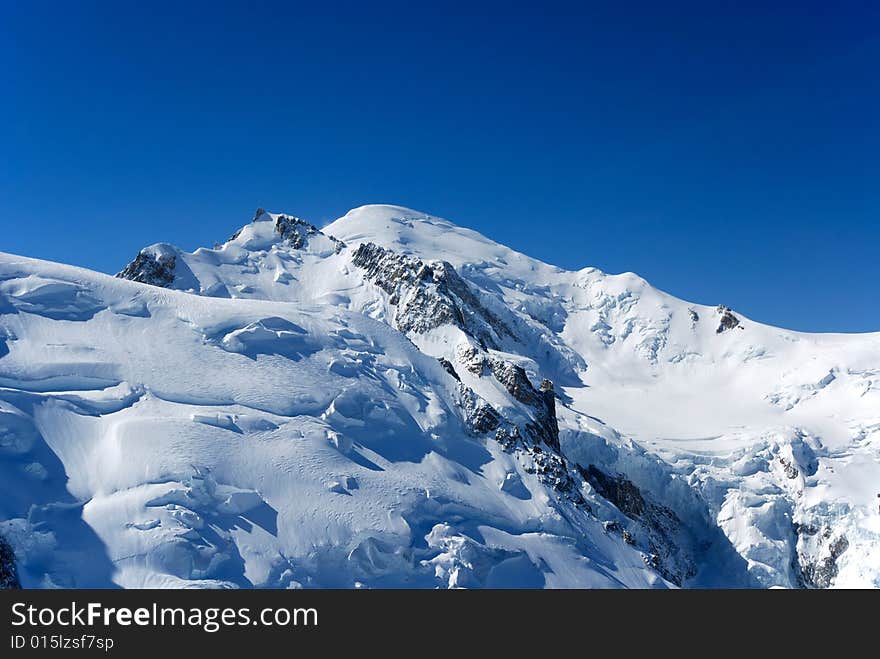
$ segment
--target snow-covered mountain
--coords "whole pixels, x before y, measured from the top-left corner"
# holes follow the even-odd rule
[[[542,263],[444,220],[398,206],[364,206],[320,229],[292,216],[261,211],[224,244],[187,253],[165,243],[145,248],[116,278],[78,268],[0,253],[0,583],[37,587],[814,587],[880,586],[880,335],[821,335],[792,332],[755,323],[729,308],[689,304],[655,289],[635,274],[608,275],[590,267],[573,273]]]

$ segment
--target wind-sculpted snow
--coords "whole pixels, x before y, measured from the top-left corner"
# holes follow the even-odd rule
[[[630,273],[610,275],[589,267],[573,273],[537,261],[444,220],[395,206],[365,206],[321,229],[295,216],[260,211],[225,243],[188,253],[161,242],[145,249],[115,278],[72,267],[0,254],[0,581],[8,586],[185,587],[836,587],[880,585],[880,375],[880,335],[809,335],[764,326],[725,306],[678,301]]]
[[[491,435],[475,437],[459,404],[459,384],[441,365],[388,325],[342,309],[321,315],[292,304],[195,296],[36,261],[27,265],[71,286],[57,289],[59,296],[85,290],[104,307],[87,320],[66,323],[29,311],[2,315],[2,326],[15,338],[0,367],[6,386],[0,390],[4,492],[0,533],[14,549],[23,586],[277,587],[434,586],[466,585],[636,586],[665,585],[636,550],[613,538],[607,540],[598,521],[552,488],[527,451],[531,440],[522,439],[522,451],[508,451]],[[89,379],[72,379],[58,389],[29,387],[35,381],[61,382],[98,363],[117,381],[106,386],[81,388]],[[148,312],[134,315],[114,313],[110,306],[137,298]],[[475,551],[484,555],[479,569],[465,578],[469,555]],[[551,575],[547,565],[571,570],[568,582]],[[438,524],[459,541],[434,541]],[[0,261],[1,278],[13,259]]]
[[[272,317],[261,319],[224,334],[218,343],[226,350],[255,357],[259,354],[279,354],[291,359],[300,359],[323,348],[323,344],[301,327],[282,318]]]
[[[57,320],[83,321],[92,318],[101,308],[100,303],[85,289],[77,283],[41,277],[37,274],[18,277],[12,277],[0,282],[0,294],[10,302],[11,310],[23,311]]]

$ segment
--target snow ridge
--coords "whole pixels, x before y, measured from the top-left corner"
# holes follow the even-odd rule
[[[809,335],[760,325],[726,307],[689,304],[657,290],[634,274],[609,275],[589,267],[574,273],[544,264],[440,218],[392,205],[356,208],[322,230],[302,218],[261,210],[225,243],[187,253],[163,242],[143,249],[116,277],[0,253],[0,583],[6,587],[96,586],[151,587],[836,587],[880,585],[878,491],[880,475],[880,335]]]

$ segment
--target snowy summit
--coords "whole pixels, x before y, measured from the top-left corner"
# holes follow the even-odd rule
[[[188,253],[164,242],[145,248],[115,277],[74,267],[0,253],[0,587],[411,587],[416,588],[877,587],[880,578],[880,335],[805,334],[762,325],[727,307],[692,304],[662,293],[634,274],[609,275],[591,267],[572,272],[542,263],[437,217],[392,205],[358,207],[320,230],[305,219],[261,210],[225,243]]]

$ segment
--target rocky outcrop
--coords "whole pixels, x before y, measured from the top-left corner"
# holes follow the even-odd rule
[[[398,254],[372,243],[360,244],[352,257],[353,264],[366,272],[366,278],[388,294],[390,304],[394,306],[394,326],[401,331],[420,334],[445,324],[455,325],[473,337],[483,346],[498,348],[503,336],[514,337],[513,333],[505,323],[485,307],[451,265],[445,261],[426,262],[414,257]]]
[[[169,245],[155,245],[141,250],[134,260],[115,276],[116,277],[160,287],[170,287],[175,278],[175,268],[177,264],[176,251]]]
[[[487,366],[487,359],[485,354],[481,350],[474,346],[469,344],[459,344],[456,348],[456,360],[471,374],[477,376],[482,376]]]
[[[715,310],[719,317],[719,324],[716,330],[717,335],[723,332],[740,326],[740,320],[735,316],[730,308],[720,304]]]
[[[820,537],[815,527],[803,526],[796,528],[800,536],[817,535],[817,544],[821,547],[815,560],[801,560],[801,574],[805,586],[815,588],[829,588],[838,574],[838,559],[849,547],[849,541],[845,535],[835,535],[830,527],[825,527]]]
[[[642,544],[647,551],[645,558],[646,563],[659,572],[663,577],[679,586],[687,579],[695,575],[697,571],[696,561],[685,549],[693,543],[684,540],[687,530],[676,513],[667,507],[647,499],[636,485],[624,476],[607,474],[591,463],[586,468],[578,464],[577,470],[594,488],[598,494],[616,506],[621,513],[637,523],[642,533],[634,535],[630,530],[622,530],[622,536],[628,544]]]
[[[293,249],[301,249],[306,246],[310,237],[320,235],[325,236],[336,244],[336,251],[338,254],[345,245],[343,242],[332,236],[326,235],[309,222],[297,217],[282,214],[278,216],[275,222],[275,229],[279,236],[290,245]],[[260,209],[257,210],[258,214],[262,214]]]
[[[464,384],[459,384],[459,405],[463,411],[465,424],[470,434],[477,436],[488,436],[497,441],[506,452],[514,454],[523,464],[525,472],[534,474],[546,485],[563,498],[578,507],[587,511],[591,510],[581,492],[582,481],[578,473],[572,470],[566,460],[556,448],[542,448],[539,444],[545,441],[542,435],[535,432],[532,424],[526,424],[525,428],[521,428],[507,419],[492,406]]]
[[[14,552],[10,544],[0,535],[0,590],[5,589],[19,589],[21,587],[17,572]]]
[[[560,453],[543,449],[536,444],[525,445],[523,452],[531,461],[531,465],[526,466],[525,472],[536,474],[544,484],[548,486],[559,495],[580,508],[592,513],[592,508],[584,498],[581,490],[582,486],[582,481],[577,472],[573,472],[567,460]]]
[[[549,379],[544,378],[537,390],[532,384],[523,368],[509,361],[490,356],[471,344],[460,344],[456,349],[456,360],[472,375],[482,377],[488,370],[492,375],[516,401],[523,404],[532,420],[526,423],[524,430],[538,443],[543,443],[553,451],[560,452],[558,420],[556,414],[556,405],[554,385]]]
[[[782,467],[785,474],[788,479],[792,480],[797,478],[800,473],[796,466],[794,465],[792,461],[787,460],[784,456],[778,454],[777,459]]]
[[[300,249],[306,245],[309,237],[320,234],[319,230],[311,224],[297,217],[286,215],[279,215],[275,222],[275,230],[283,241],[286,241],[289,245],[295,249]]]
[[[508,361],[489,357],[488,361],[492,374],[516,400],[527,405],[537,406],[543,397],[535,390],[523,368]]]
[[[500,426],[502,417],[492,406],[480,397],[471,389],[463,384],[459,384],[459,402],[464,413],[465,424],[472,434],[479,435],[493,431]]]
[[[488,361],[493,375],[516,400],[532,408],[533,412],[533,422],[528,423],[526,427],[530,434],[556,452],[560,451],[558,422],[556,415],[554,386],[552,382],[545,378],[537,391],[533,386],[523,368],[508,361],[489,357]]]
[[[581,474],[590,482],[600,495],[612,502],[625,516],[632,518],[638,518],[646,513],[646,503],[638,487],[622,475],[610,476],[591,464],[587,468],[579,467]]]
[[[460,377],[456,371],[452,363],[448,359],[441,357],[437,359],[441,365],[454,379],[460,382]]]

